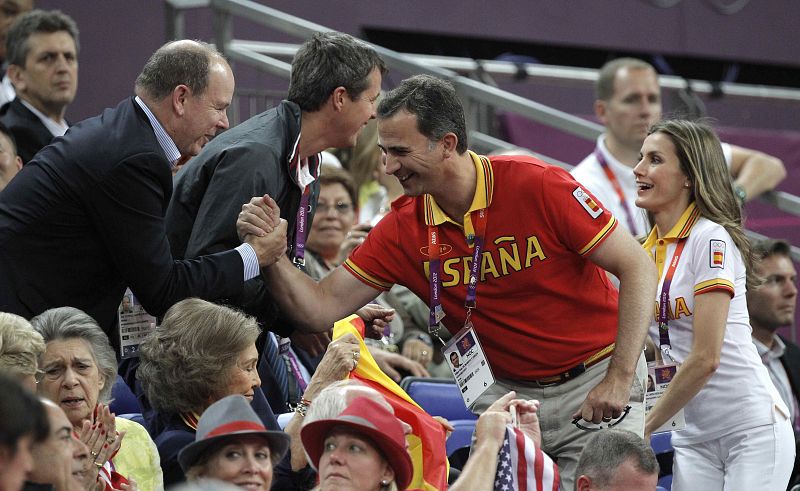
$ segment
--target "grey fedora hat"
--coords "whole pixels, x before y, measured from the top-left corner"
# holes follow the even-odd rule
[[[218,447],[225,444],[225,440],[229,440],[238,436],[261,436],[268,442],[273,462],[281,460],[288,450],[290,443],[290,437],[282,431],[268,431],[261,420],[244,397],[240,395],[232,395],[219,400],[207,408],[201,416],[198,424],[194,443],[189,444],[180,451],[178,457],[179,463],[184,472],[197,462],[198,457],[210,447]]]

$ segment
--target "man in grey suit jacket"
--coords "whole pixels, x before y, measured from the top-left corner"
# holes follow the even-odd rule
[[[245,281],[258,275],[260,267],[275,261],[285,251],[285,223],[272,223],[268,234],[246,236],[246,243],[233,249],[191,260],[172,260],[163,219],[172,191],[171,167],[183,156],[196,155],[217,131],[228,127],[226,110],[232,100],[234,77],[226,61],[209,45],[192,41],[177,41],[166,44],[150,58],[136,82],[136,96],[77,125],[64,136],[41,151],[0,194],[0,310],[30,317],[50,308],[68,305],[82,309],[97,320],[117,345],[117,310],[126,287],[130,288],[150,314],[161,315],[178,300],[192,296],[214,299],[238,294]]]

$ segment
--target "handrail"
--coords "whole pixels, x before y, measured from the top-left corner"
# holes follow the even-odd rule
[[[179,9],[182,4],[194,7],[208,2],[214,10],[221,14],[216,22],[218,48],[233,59],[252,64],[274,75],[289,76],[291,65],[266,53],[286,57],[293,56],[297,45],[231,39],[231,15],[240,16],[259,24],[304,39],[316,32],[332,30],[326,27],[248,0],[166,0],[172,8]],[[453,81],[460,95],[496,108],[504,109],[585,139],[593,140],[604,131],[601,125],[468,78],[438,64],[455,68],[475,61],[453,61],[448,65],[441,62],[444,57],[415,55],[411,56],[368,43],[380,54],[388,66],[405,73],[426,73]],[[596,70],[526,64],[526,71],[543,77],[562,78],[569,74],[574,79],[592,81],[596,78]],[[723,84],[722,88],[732,94],[750,97],[768,97],[768,93],[787,99],[800,99],[800,91],[735,84]],[[790,214],[800,215],[800,198],[785,192],[774,191],[762,194],[760,199]],[[484,144],[492,142],[502,148],[514,146],[498,139],[478,132],[473,132],[473,138]],[[686,81],[677,77],[661,76],[663,86],[685,87]],[[499,67],[507,71],[511,65],[517,69],[518,65],[507,62],[492,62],[486,61],[484,67],[490,63],[492,68]],[[701,91],[711,88],[702,86],[703,81],[691,81],[693,89]],[[569,165],[543,155],[544,160],[563,167]]]
[[[595,140],[603,131],[603,126],[543,105],[465,77],[459,77],[456,81],[462,94],[468,95],[487,103],[547,124],[586,139]],[[267,53],[288,58],[293,57],[299,45],[281,43],[254,41],[234,40],[229,43],[229,48],[241,52]],[[758,197],[759,200],[772,205],[784,212],[800,216],[800,197],[781,191],[769,191]],[[482,133],[478,133],[482,142],[495,141],[498,148],[507,148],[515,145]],[[597,70],[558,67],[566,72],[581,73],[585,80],[592,79],[589,75],[594,72],[595,79]],[[549,157],[542,156],[544,161],[568,168],[572,167],[568,164]],[[419,58],[424,59],[435,58],[442,59],[447,57],[436,57],[416,55],[401,55],[409,59]],[[559,118],[565,118],[564,125],[575,125],[565,129],[560,123]],[[528,108],[520,110],[520,106]]]
[[[599,70],[579,67],[571,67],[493,60],[476,60],[470,58],[415,54],[411,56],[420,63],[429,64],[463,73],[481,70],[491,74],[513,76],[518,76],[524,69],[524,75],[533,79],[591,83],[593,85],[597,79]],[[687,87],[687,83],[694,92],[709,94],[720,93],[728,96],[796,101],[800,102],[800,89],[795,88],[724,82],[713,84],[707,81],[695,79],[687,79],[672,75],[658,75],[659,85],[663,88],[679,90]]]

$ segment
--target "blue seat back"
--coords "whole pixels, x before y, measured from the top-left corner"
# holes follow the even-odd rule
[[[406,377],[401,383],[401,387],[407,392],[409,396],[427,412],[433,416],[441,416],[451,421],[458,420],[476,420],[477,416],[466,408],[457,386],[451,379],[412,377]]]

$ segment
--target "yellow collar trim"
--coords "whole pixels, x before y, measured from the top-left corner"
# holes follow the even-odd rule
[[[491,164],[488,158],[477,154],[471,151],[468,151],[475,167],[476,175],[476,186],[472,204],[465,214],[464,219],[465,229],[469,222],[471,228],[471,223],[470,216],[471,212],[489,207],[491,203],[493,188],[493,172]],[[424,196],[425,208],[425,220],[427,225],[439,225],[447,221],[460,226],[457,222],[448,216],[439,206],[431,195],[427,194]]]
[[[695,202],[692,202],[683,213],[678,221],[669,232],[665,236],[660,239],[671,242],[688,237],[692,228],[701,216]],[[645,249],[650,250],[659,240],[656,227],[654,226],[643,245]]]

